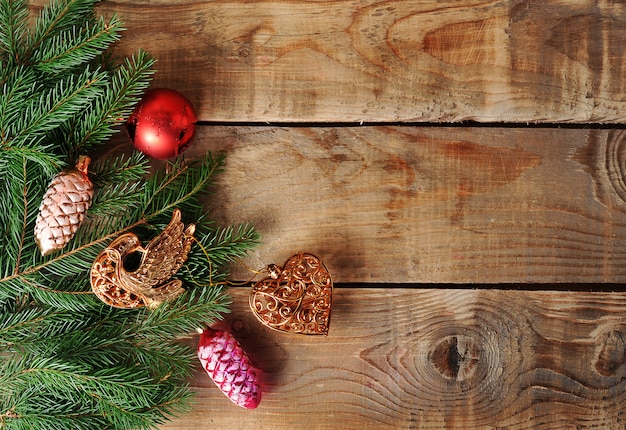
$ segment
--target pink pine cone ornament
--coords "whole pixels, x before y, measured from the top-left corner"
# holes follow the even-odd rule
[[[255,409],[261,401],[261,391],[256,369],[252,365],[246,353],[236,339],[229,332],[207,328],[202,331],[198,346],[198,356],[203,367],[216,384],[229,399],[239,406],[249,409]]]

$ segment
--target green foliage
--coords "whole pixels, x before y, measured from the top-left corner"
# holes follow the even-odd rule
[[[252,226],[216,228],[203,212],[200,200],[223,165],[224,157],[210,155],[192,162],[177,161],[168,164],[160,171],[152,172],[149,161],[140,153],[99,160],[92,163],[90,172],[96,191],[88,217],[68,246],[62,251],[42,258],[34,242],[34,226],[40,202],[52,177],[84,154],[107,142],[150,83],[154,61],[143,51],[118,63],[111,62],[108,50],[120,37],[122,24],[116,16],[108,20],[96,17],[94,10],[96,0],[55,0],[44,8],[31,28],[28,7],[24,1],[0,0],[0,250],[0,429],[115,429],[152,428],[188,408],[189,390],[185,383],[193,371],[194,349],[179,340],[198,327],[221,317],[230,303],[224,287],[226,264],[243,256],[259,239]],[[175,207],[181,209],[185,223],[196,223],[196,240],[188,260],[176,276],[183,281],[187,291],[176,299],[153,309],[124,310],[112,308],[98,300],[90,290],[89,273],[93,260],[112,239],[131,230],[147,241],[168,223]]]

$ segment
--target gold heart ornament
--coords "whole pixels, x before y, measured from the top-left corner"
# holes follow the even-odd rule
[[[321,260],[312,254],[304,253],[298,253],[288,259],[282,268],[272,264],[267,266],[269,276],[261,280],[254,285],[250,296],[250,306],[253,313],[263,324],[272,329],[284,332],[312,335],[327,335],[329,329],[332,300],[333,284],[330,273]]]

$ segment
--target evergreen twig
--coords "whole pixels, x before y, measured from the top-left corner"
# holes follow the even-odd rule
[[[42,258],[35,244],[34,225],[40,203],[50,179],[79,156],[103,144],[116,132],[148,85],[153,72],[154,59],[142,51],[118,64],[111,61],[109,46],[120,38],[123,23],[115,16],[107,21],[95,16],[95,0],[53,0],[41,12],[30,28],[28,7],[23,0],[0,0],[0,250],[0,429],[148,429],[189,408],[190,391],[185,384],[193,369],[193,350],[178,340],[192,331],[198,324],[209,323],[227,312],[229,301],[223,282],[227,275],[225,265],[246,253],[259,240],[256,231],[249,225],[216,228],[203,211],[200,200],[223,165],[223,153],[191,162],[179,161],[168,164],[164,170],[151,174],[149,162],[140,153],[95,161],[89,170],[97,191],[86,220],[65,250]],[[182,209],[186,223],[196,223],[196,240],[188,260],[177,276],[188,290],[178,298],[155,309],[124,310],[112,308],[98,300],[90,290],[89,273],[92,261],[113,238],[131,230],[147,241],[168,222],[174,208]]]

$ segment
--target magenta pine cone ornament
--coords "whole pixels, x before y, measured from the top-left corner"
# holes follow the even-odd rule
[[[239,406],[249,409],[255,409],[261,401],[261,391],[257,371],[252,365],[246,353],[233,335],[226,331],[207,328],[202,330],[198,346],[198,356],[203,367],[223,393],[232,401]]]

